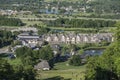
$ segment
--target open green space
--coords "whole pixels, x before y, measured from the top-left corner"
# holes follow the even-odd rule
[[[54,29],[58,30],[56,29],[60,30],[71,31],[84,30],[95,30],[97,29],[89,28],[70,28],[58,27],[49,27],[50,29]]]
[[[35,18],[37,17],[33,14],[18,14],[16,15],[12,15],[8,17],[19,18]]]
[[[68,65],[68,61],[64,62],[60,62],[55,64],[53,69],[49,71],[38,71],[37,78],[41,80],[61,80],[63,77],[63,80],[65,79],[70,80],[68,79],[73,80],[84,80],[84,78],[86,67],[85,66],[87,65],[75,66]],[[18,58],[14,59],[11,59],[13,60],[7,59],[6,59],[10,65],[17,66],[21,64],[21,60]]]
[[[26,26],[34,25],[35,24],[40,25],[44,25],[43,22],[39,21],[30,21],[25,19],[21,19],[23,22],[24,24],[25,22]]]
[[[20,59],[18,58],[12,59],[8,58],[8,54],[4,53],[2,54],[0,54],[0,58],[7,60],[10,65],[15,66],[23,64],[22,63]]]
[[[67,64],[69,62],[63,62],[59,63],[56,63],[54,67],[54,70],[46,71],[39,71],[38,76],[41,80],[59,80],[61,79],[56,79],[56,77],[64,77],[62,78],[66,79],[70,80],[68,79],[73,80],[84,80],[85,70],[86,70],[85,65],[79,66],[71,66]]]
[[[70,31],[78,31],[75,33],[97,33],[95,32],[99,33],[98,32],[102,33],[107,32],[115,32],[113,31],[117,28],[115,27],[109,27],[99,28],[99,30],[96,28],[97,29],[93,28],[71,28],[57,27],[47,27],[50,28],[52,30],[57,30]]]
[[[18,58],[14,59],[7,59],[9,64],[15,66],[22,64],[21,60]]]

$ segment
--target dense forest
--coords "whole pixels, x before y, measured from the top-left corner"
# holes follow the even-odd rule
[[[32,70],[34,69],[30,66],[25,66],[21,65],[13,66],[9,64],[7,60],[0,58],[0,79],[3,80],[36,80],[35,77],[35,70]]]
[[[24,47],[16,49],[15,53],[18,58],[20,58],[24,65],[32,65],[34,68],[34,64],[35,65],[41,61],[38,59],[48,60],[48,61],[52,60],[54,56],[51,48],[48,44],[47,46],[44,47],[39,50],[37,50],[35,51],[30,48],[26,47]],[[51,63],[50,62],[50,64],[51,64]]]
[[[3,47],[9,45],[13,42],[14,36],[10,31],[5,31],[1,30],[0,33],[0,47]]]
[[[101,56],[95,56],[91,58],[88,59],[87,69],[86,74],[86,79],[84,80],[120,80],[120,23],[116,25],[118,26],[116,32],[115,31],[116,35],[115,33],[115,39],[114,43],[111,44],[104,52]]]
[[[11,18],[3,17],[5,16],[0,16],[0,26],[23,26],[25,24],[19,19]]]
[[[91,20],[79,19],[66,19],[60,18],[62,19],[58,19],[54,21],[49,21],[47,22],[46,20],[46,22],[48,26],[59,27],[63,27],[76,28],[96,28],[109,27],[113,27],[116,22],[114,21],[98,20],[94,20],[90,19]]]

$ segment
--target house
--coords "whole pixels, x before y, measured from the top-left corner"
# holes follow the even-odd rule
[[[76,43],[80,43],[81,39],[79,35],[76,35]]]
[[[57,34],[53,35],[53,42],[59,42],[59,39],[57,35],[55,35]]]
[[[53,51],[54,55],[57,55],[61,49],[61,47],[57,44],[52,44],[50,45]]]
[[[19,34],[17,37],[18,40],[21,41],[23,46],[27,46],[33,48],[38,44],[39,44],[40,40],[40,37],[37,35],[31,35],[28,33],[21,33],[23,34]]]
[[[0,14],[3,15],[15,15],[19,13],[17,11],[9,10],[0,10]]]
[[[83,34],[79,34],[80,39],[79,37],[80,41],[78,42],[83,43],[84,41],[84,35]]]
[[[112,37],[113,38],[111,33],[107,33],[93,34],[79,34],[71,33],[65,34],[59,33],[61,34],[49,34],[45,35],[43,39],[46,41],[47,41],[52,44],[67,43],[65,44],[73,43],[71,44],[82,43],[97,43],[103,41],[101,40],[105,40],[109,42],[112,42],[113,41]]]
[[[98,41],[97,35],[92,34],[91,37],[91,42],[94,43]]]
[[[64,35],[62,33],[62,36],[61,34],[59,38],[62,40],[59,40],[63,43],[67,42],[66,41],[66,39]]]
[[[76,37],[72,37],[71,39],[71,43],[75,44],[76,41]]]
[[[41,62],[34,66],[34,69],[39,70],[50,70],[50,68],[49,64],[46,60],[42,60]]]
[[[22,33],[17,36],[18,38],[18,40],[25,40],[23,39],[27,40],[39,40],[39,36],[37,35],[31,35],[28,33]],[[33,42],[34,42],[35,41],[33,41]]]
[[[70,42],[70,36],[68,35],[66,35],[66,43],[69,44]]]
[[[52,37],[50,35],[46,35],[45,41],[51,42],[52,41]]]
[[[76,34],[72,33],[68,34],[67,34],[69,38],[70,43],[71,43],[75,44],[76,40]]]
[[[84,37],[85,38],[83,38],[85,43],[89,42],[88,35],[85,34]]]

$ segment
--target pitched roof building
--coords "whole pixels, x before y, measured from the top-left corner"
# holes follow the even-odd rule
[[[34,66],[34,69],[39,70],[50,70],[50,68],[49,64],[46,60],[42,60],[41,62]]]

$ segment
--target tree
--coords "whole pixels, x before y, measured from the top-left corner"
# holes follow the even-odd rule
[[[26,52],[27,53],[28,49],[29,49],[28,47],[21,47],[21,48],[17,48],[15,52],[17,57],[21,57],[22,58],[23,56],[27,56]],[[25,55],[26,54],[26,55]]]
[[[35,79],[36,73],[31,66],[27,66],[24,68],[23,75],[23,80],[37,80]]]
[[[75,66],[80,66],[81,64],[81,59],[79,55],[73,55],[71,59],[69,60],[69,64]]]
[[[46,60],[50,61],[49,60],[53,59],[54,55],[52,50],[50,46],[48,45],[46,46],[41,48],[38,53],[38,57],[41,59]]]
[[[81,55],[84,53],[84,49],[80,49],[79,52],[80,56]]]
[[[89,60],[87,65],[88,65],[87,69],[86,78],[85,80],[119,80],[120,78],[120,72],[119,74],[120,66],[119,68],[120,64],[119,66],[120,54],[120,23],[116,25],[118,26],[117,28],[115,36],[115,40],[114,43],[111,44],[105,51],[102,55],[96,58],[93,58],[91,61],[91,59]],[[92,66],[93,65],[95,66]]]
[[[64,18],[61,18],[57,19],[53,21],[49,20],[51,21],[46,21],[46,24],[49,26],[57,27],[55,26],[62,27],[60,26],[65,27],[74,28],[72,27],[77,28],[79,27],[80,28],[96,28],[96,29],[104,27],[113,27],[116,22],[117,21],[113,21],[107,20],[109,21],[101,20],[96,20],[88,19],[90,20],[76,19],[70,19]]]
[[[17,65],[19,66],[14,66],[14,75],[13,79],[10,80],[37,80],[35,79],[36,73],[36,72],[31,65],[24,66],[22,65]]]
[[[25,25],[20,19],[10,18],[8,18],[4,16],[0,16],[0,26],[21,26]]]
[[[4,30],[0,30],[0,47],[3,47],[9,45],[13,42],[14,38],[13,34],[9,31]]]
[[[14,71],[12,67],[6,60],[0,59],[0,79],[5,80],[12,80],[14,75],[13,76]]]
[[[40,35],[47,33],[50,31],[50,28],[42,27],[37,27],[39,28],[38,33]]]

